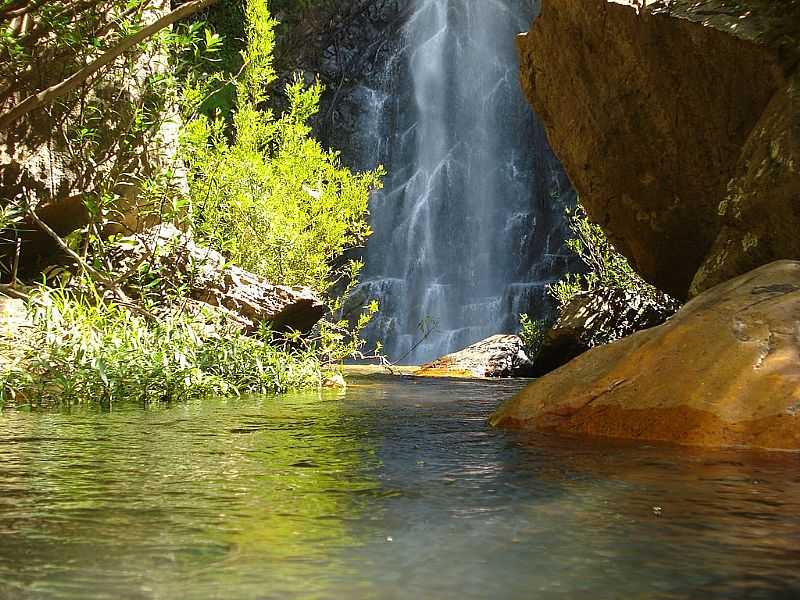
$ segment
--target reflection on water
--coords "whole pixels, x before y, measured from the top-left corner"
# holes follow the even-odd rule
[[[800,456],[717,452],[492,431],[485,422],[490,411],[522,384],[515,382],[465,382],[363,379],[342,397],[302,393],[286,397],[216,400],[144,410],[135,406],[116,407],[112,412],[0,413],[0,598],[150,599],[205,598],[768,598],[800,598]]]

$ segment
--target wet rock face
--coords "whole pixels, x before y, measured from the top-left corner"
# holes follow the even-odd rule
[[[372,297],[380,300],[381,311],[363,332],[369,349],[381,341],[383,351],[394,361],[420,365],[498,333],[513,332],[521,312],[535,319],[550,318],[553,306],[545,287],[579,265],[563,244],[569,232],[564,209],[574,206],[575,197],[565,175],[549,149],[543,132],[520,90],[514,38],[531,20],[539,0],[404,0],[395,20],[384,19],[393,12],[375,11],[380,18],[363,28],[377,33],[366,45],[355,35],[338,46],[338,55],[352,58],[355,69],[346,77],[332,77],[337,103],[323,113],[332,135],[322,138],[341,150],[347,165],[366,169],[381,164],[388,168],[383,189],[370,198],[372,234],[365,249],[354,251],[366,264],[348,307],[356,310]],[[437,330],[420,343],[422,332],[433,324]],[[345,64],[333,60],[324,72]]]
[[[496,335],[481,341],[462,350],[442,357],[422,367],[415,375],[426,377],[524,377],[530,375],[533,364],[525,352],[522,341],[517,335]]]
[[[533,376],[540,376],[552,371],[592,348],[613,342],[643,330],[662,324],[678,310],[679,304],[671,298],[662,294],[655,298],[648,298],[632,291],[616,288],[600,288],[595,290],[578,294],[563,308],[555,325],[547,332],[533,369]]]
[[[797,223],[798,187],[796,84],[792,80],[800,21],[787,16],[785,4],[752,0],[735,4],[709,0],[701,2],[674,0],[667,11],[661,4],[637,14],[630,2],[601,0],[546,0],[529,34],[518,37],[523,88],[545,126],[556,155],[561,159],[591,218],[602,225],[615,245],[647,280],[680,300],[720,282],[778,258],[799,258],[796,236],[788,236],[789,225]],[[775,216],[764,226],[753,216],[766,210]]]
[[[404,48],[402,29],[414,4],[413,0],[338,0],[321,6],[313,6],[305,11],[315,18],[304,18],[294,24],[282,42],[290,58],[282,83],[288,83],[298,70],[304,71],[309,81],[318,76],[325,86],[319,114],[314,121],[315,133],[325,145],[342,151],[344,163],[360,169],[371,169],[381,162],[382,157],[374,139],[363,134],[364,122],[375,118],[369,112],[370,105],[377,101],[375,93],[389,82],[383,81],[394,76],[396,57]]]
[[[675,316],[663,325],[589,351],[560,369],[534,382],[499,410],[492,419],[496,425],[646,440],[659,440],[705,446],[738,446],[800,450],[800,261],[777,261],[708,290],[684,306]]]
[[[324,303],[308,288],[272,285],[262,278],[238,267],[228,265],[224,257],[215,251],[196,244],[190,236],[169,225],[159,225],[140,235],[123,240],[112,259],[116,268],[121,272],[137,269],[139,265],[148,264],[147,272],[156,274],[158,280],[176,286],[188,286],[188,296],[197,302],[217,307],[250,334],[257,331],[261,323],[268,323],[275,332],[294,330],[306,333],[321,319],[327,309]],[[129,287],[128,292],[135,296],[141,296],[142,288]],[[146,277],[142,284],[152,283]]]

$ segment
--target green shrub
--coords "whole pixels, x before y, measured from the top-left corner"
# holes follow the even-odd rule
[[[199,241],[223,253],[231,262],[279,284],[308,286],[326,298],[332,316],[340,313],[342,302],[357,281],[363,262],[344,259],[345,251],[362,245],[371,233],[368,221],[368,203],[371,191],[380,188],[383,169],[355,174],[341,164],[338,153],[324,148],[311,136],[310,120],[317,114],[323,87],[318,81],[308,86],[297,76],[287,88],[288,110],[277,117],[268,107],[268,90],[277,77],[272,64],[276,23],[271,17],[265,0],[248,0],[245,11],[246,47],[242,54],[244,66],[235,83],[235,109],[231,117],[220,111],[216,118],[186,113],[188,120],[183,139],[184,155],[190,178],[192,227]],[[377,302],[369,301],[351,328],[346,320],[322,321],[311,343],[324,361],[333,363],[358,354],[364,344],[358,334],[377,311]],[[189,108],[211,93],[205,86],[217,84],[213,79],[194,77],[186,87]]]
[[[213,120],[201,115],[188,122],[184,139],[189,170],[194,230],[200,241],[224,253],[232,262],[273,281],[288,285],[306,285],[325,295],[342,276],[354,277],[360,268],[359,263],[341,264],[341,257],[347,249],[363,244],[371,232],[367,221],[369,193],[380,186],[380,171],[355,174],[341,164],[337,153],[323,148],[312,136],[309,121],[317,112],[323,87],[317,82],[308,87],[298,78],[287,88],[290,109],[278,118],[262,106],[267,101],[267,88],[275,79],[272,61],[275,22],[270,17],[264,0],[249,0],[246,11],[248,44],[244,54],[245,67],[236,85],[237,106],[231,132],[222,116]]]
[[[535,361],[541,350],[544,340],[545,334],[548,328],[545,320],[532,320],[528,314],[524,313],[520,315],[520,322],[519,335],[526,353],[531,360]]]
[[[643,280],[633,269],[627,259],[618,252],[610,242],[600,226],[590,221],[583,208],[579,205],[572,211],[567,211],[570,229],[575,237],[567,240],[567,245],[570,250],[580,257],[587,268],[587,272],[582,274],[568,274],[560,281],[548,287],[548,291],[562,309],[576,294],[586,291],[592,291],[601,287],[617,288],[631,291],[650,299],[660,298],[663,294],[654,287]]]
[[[109,403],[121,400],[148,402],[183,400],[213,395],[281,392],[294,388],[319,386],[322,375],[322,366],[314,352],[276,348],[268,330],[256,337],[247,337],[212,312],[202,312],[192,317],[185,313],[168,315],[156,322],[150,322],[113,303],[92,303],[65,290],[41,288],[30,302],[31,327],[24,328],[14,338],[0,338],[0,355],[3,359],[0,375],[0,402],[12,400],[41,404],[98,402]]]

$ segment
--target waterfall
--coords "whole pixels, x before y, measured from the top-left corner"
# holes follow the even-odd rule
[[[384,190],[373,198],[371,205],[373,233],[365,252],[366,269],[353,298],[356,303],[376,297],[381,303],[381,312],[366,333],[370,343],[381,341],[390,359],[416,365],[489,336],[514,331],[521,311],[543,318],[553,310],[545,288],[566,270],[564,210],[575,198],[558,163],[553,159],[542,131],[520,90],[514,36],[528,28],[539,4],[534,0],[412,0],[411,10],[399,36],[397,51],[387,60],[380,77],[374,77],[361,90],[363,113],[360,118],[358,145],[362,163],[381,161],[389,168]]]

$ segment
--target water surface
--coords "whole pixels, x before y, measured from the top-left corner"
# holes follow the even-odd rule
[[[112,411],[0,412],[0,598],[148,599],[437,598],[800,598],[800,456],[700,450],[495,431],[486,426],[487,414],[523,384],[519,382],[466,382],[363,378],[342,395],[309,393],[275,398],[217,399],[166,407],[115,406]]]

